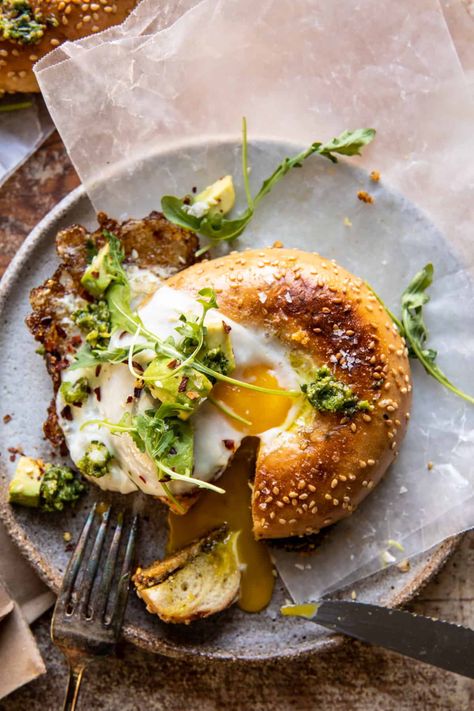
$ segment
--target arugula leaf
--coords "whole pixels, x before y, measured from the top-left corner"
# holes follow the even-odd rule
[[[164,196],[161,201],[162,210],[165,216],[170,222],[208,237],[211,242],[230,241],[239,236],[250,222],[259,203],[290,170],[301,165],[310,155],[319,154],[337,164],[336,154],[348,156],[360,155],[360,150],[375,138],[375,130],[370,128],[344,132],[326,143],[314,142],[309,148],[290,158],[285,158],[277,167],[270,177],[266,179],[255,197],[251,196],[248,179],[247,140],[246,121],[244,117],[242,131],[242,163],[243,177],[248,206],[240,216],[233,219],[229,219],[222,215],[206,214],[200,219],[187,213],[190,199],[189,195],[181,199],[175,196]]]
[[[402,318],[403,334],[414,354],[422,364],[427,373],[433,377],[445,387],[468,402],[474,405],[474,398],[460,390],[452,383],[435,363],[437,352],[426,347],[426,343],[429,333],[423,319],[423,306],[428,303],[430,298],[426,291],[433,281],[434,268],[432,264],[427,264],[421,271],[417,273],[403,293],[401,301],[402,307]]]
[[[94,367],[101,364],[106,363],[116,364],[126,362],[129,356],[130,350],[129,346],[125,347],[106,350],[100,349],[93,349],[87,344],[85,344],[77,351],[74,362],[69,366],[69,370],[76,370],[82,368]],[[147,349],[153,350],[155,344],[150,342],[137,344],[133,348],[133,356]]]
[[[92,420],[85,424],[95,424],[106,427],[114,434],[120,435],[126,433],[130,435],[140,451],[146,452],[156,465],[159,481],[165,482],[173,479],[193,484],[201,488],[209,489],[218,493],[224,493],[223,489],[212,484],[192,477],[194,450],[193,432],[190,423],[183,421],[176,416],[184,409],[178,404],[165,404],[154,410],[150,409],[141,414],[134,416],[126,412],[118,423],[112,423],[106,420]]]
[[[436,364],[437,351],[431,348],[426,347],[429,333],[423,319],[423,307],[429,302],[430,298],[426,291],[432,283],[434,274],[434,266],[429,262],[421,271],[416,274],[403,292],[401,298],[402,316],[399,320],[369,284],[366,284],[393,321],[400,334],[405,340],[409,357],[420,361],[426,372],[437,380],[445,387],[472,404],[474,404],[474,398],[460,390],[452,384]]]

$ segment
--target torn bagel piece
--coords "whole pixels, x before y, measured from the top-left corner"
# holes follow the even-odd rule
[[[158,615],[166,623],[189,623],[195,620],[206,617],[221,611],[233,604],[238,599],[241,577],[240,570],[235,548],[237,533],[230,532],[227,525],[223,525],[175,553],[145,568],[138,568],[133,579],[138,596],[145,602],[148,612]]]

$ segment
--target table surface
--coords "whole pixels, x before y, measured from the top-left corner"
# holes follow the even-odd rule
[[[243,665],[196,661],[184,662],[151,655],[125,644],[119,651],[118,660],[102,660],[87,670],[79,709],[137,709],[179,711],[192,708],[207,711],[216,709],[266,711],[320,709],[362,711],[448,710],[465,711],[474,709],[474,682],[382,650],[352,640],[338,650],[290,662]],[[78,179],[57,134],[53,134],[43,146],[0,190],[0,276],[32,228],[60,199],[78,185]],[[408,607],[416,612],[474,627],[474,532],[466,534],[456,552],[445,567]],[[49,641],[49,613],[32,626],[48,669],[47,674],[0,702],[3,711],[60,709],[66,678],[66,668],[60,654]]]

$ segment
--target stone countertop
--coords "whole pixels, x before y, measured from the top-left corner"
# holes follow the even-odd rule
[[[293,661],[247,665],[193,661],[184,662],[151,655],[126,644],[122,645],[117,659],[104,659],[90,667],[86,673],[78,709],[104,709],[127,711],[134,709],[181,711],[185,709],[243,711],[329,710],[374,711],[423,711],[468,711],[474,708],[474,682],[382,650],[352,641],[337,650]],[[27,234],[50,209],[79,182],[56,133],[0,190],[0,275],[4,271]],[[466,534],[458,549],[445,567],[408,607],[416,612],[474,627],[474,533]],[[66,681],[66,667],[61,655],[49,640],[50,614],[32,626],[48,669],[47,674],[1,701],[0,708],[4,711],[43,711],[61,707]]]

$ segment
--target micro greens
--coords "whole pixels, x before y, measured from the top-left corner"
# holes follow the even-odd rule
[[[229,417],[247,426],[251,426],[252,422],[238,415],[230,408],[220,401],[215,399],[211,396],[208,396],[207,400],[212,404],[218,409],[220,410]]]
[[[451,391],[468,402],[474,405],[474,397],[458,389],[446,376],[436,364],[437,352],[426,346],[429,333],[423,318],[423,306],[429,302],[430,298],[426,291],[432,284],[434,272],[433,264],[429,263],[415,275],[402,294],[401,301],[402,315],[400,320],[393,314],[373,288],[367,285],[390,316],[401,336],[405,339],[408,350],[409,358],[418,359],[428,374],[435,378],[438,382]]]
[[[227,218],[220,213],[207,213],[198,218],[188,212],[190,196],[182,198],[174,196],[164,196],[161,201],[162,211],[168,220],[181,227],[198,233],[210,239],[210,245],[200,250],[201,254],[218,242],[234,240],[242,233],[252,219],[256,208],[264,197],[270,193],[273,188],[292,168],[300,167],[305,160],[313,154],[317,154],[329,159],[332,163],[337,163],[336,154],[349,156],[360,155],[360,149],[371,142],[375,136],[375,130],[370,128],[344,132],[327,143],[315,142],[305,150],[290,158],[285,158],[268,178],[264,180],[256,196],[252,197],[249,184],[249,178],[247,132],[246,119],[242,118],[242,162],[243,180],[247,203],[247,207],[239,217],[231,219]]]
[[[162,405],[156,410],[148,410],[141,414],[133,415],[127,411],[118,423],[114,423],[107,420],[90,420],[83,424],[81,429],[89,425],[96,425],[107,428],[111,433],[117,435],[128,434],[141,452],[146,452],[157,467],[159,480],[165,482],[170,479],[182,481],[223,494],[224,490],[211,483],[196,479],[191,476],[193,465],[193,434],[190,424],[182,420],[177,416],[183,408],[176,404],[171,405]]]

